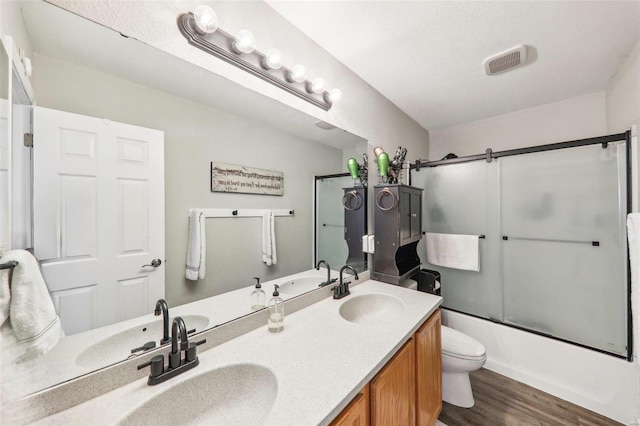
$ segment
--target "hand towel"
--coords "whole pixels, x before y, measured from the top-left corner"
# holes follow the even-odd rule
[[[273,212],[270,210],[265,210],[263,214],[262,223],[262,254],[263,262],[268,266],[275,265],[277,262],[275,234],[275,224]]]
[[[275,216],[271,210],[270,212],[270,231],[271,253],[271,261],[273,265],[277,264],[276,242],[275,231]]]
[[[271,250],[272,246],[270,236],[271,238],[270,225],[270,216],[271,212],[268,210],[263,211],[262,224],[262,260],[267,266],[271,266]]]
[[[636,358],[640,363],[640,358],[639,354],[640,348],[640,213],[630,213],[627,217],[627,235],[629,247],[629,255],[631,274],[631,295],[632,317],[634,334],[633,339],[635,348],[634,353]]]
[[[206,238],[205,217],[201,209],[189,209],[189,220],[188,241],[186,265],[186,271],[185,275],[187,279],[195,281],[206,278]]]
[[[36,260],[31,253],[24,250],[14,250],[5,254],[2,258],[2,262],[14,261],[19,263],[13,270],[10,286],[10,297],[9,320],[11,328],[21,354],[21,361],[44,353],[53,348],[64,335],[59,318],[56,313],[54,306]]]
[[[474,235],[450,234],[426,233],[426,242],[427,260],[430,264],[452,268],[479,272],[479,237]]]

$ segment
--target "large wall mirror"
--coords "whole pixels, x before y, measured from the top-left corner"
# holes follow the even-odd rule
[[[250,313],[250,292],[256,276],[266,283],[314,268],[314,176],[344,173],[346,152],[366,152],[367,141],[340,129],[317,125],[317,119],[230,82],[217,75],[43,1],[17,2],[34,50],[32,83],[36,105],[33,109],[34,144],[33,197],[35,250],[47,280],[57,310],[74,313],[61,321],[66,335],[46,355],[14,365],[3,364],[3,386],[6,397],[17,398],[131,357],[130,348],[120,354],[114,350],[130,332],[140,333],[139,344],[161,339],[162,320],[152,314],[158,297],[167,300],[171,316],[182,315],[188,327],[201,331]],[[158,146],[140,143],[144,136],[119,137],[114,156],[132,167],[140,157],[163,162],[160,179],[152,182],[139,177],[120,177],[117,203],[149,210],[146,220],[127,222],[126,209],[119,211],[97,200],[89,171],[65,172],[53,190],[79,193],[83,196],[67,200],[60,194],[42,205],[43,187],[41,174],[53,161],[38,163],[38,143],[45,135],[58,137],[53,153],[67,153],[75,163],[98,154],[100,131],[87,130],[94,126],[109,132],[122,126],[156,131],[162,137],[156,158],[149,153]],[[268,266],[262,261],[261,218],[214,218],[206,220],[206,278],[192,282],[185,278],[188,225],[188,213],[191,208],[214,209],[291,209],[294,215],[275,218],[278,264]],[[216,162],[284,172],[283,196],[211,192],[209,163]],[[114,237],[123,257],[137,270],[135,278],[114,275],[110,284],[98,283],[105,275],[119,268],[92,268],[99,241]],[[157,250],[139,243],[142,234],[159,222],[164,242]],[[61,218],[49,238],[38,236],[41,214]],[[163,208],[150,208],[149,196],[161,195]],[[144,284],[155,274],[162,277],[160,289]],[[93,273],[95,284],[79,280],[83,269]],[[29,193],[11,200],[22,205],[31,201]],[[163,260],[158,268],[142,267],[156,258]],[[103,223],[106,219],[106,235],[95,237]],[[43,362],[56,362],[56,369],[43,369]],[[72,222],[80,228],[72,232],[64,227]],[[41,123],[59,119],[61,123],[54,126]],[[331,266],[336,272],[344,263],[339,262]],[[72,135],[61,144],[60,134]],[[206,307],[193,305],[207,300]]]

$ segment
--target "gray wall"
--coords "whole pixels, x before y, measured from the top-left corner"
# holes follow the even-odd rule
[[[408,149],[407,161],[413,162],[419,158],[429,158],[429,132],[347,67],[285,19],[263,1],[185,0],[141,1],[98,1],[46,0],[79,15],[211,71],[249,89],[253,90],[310,115],[367,139],[373,147],[380,146],[388,152],[394,152],[399,144]],[[324,111],[305,101],[291,95],[275,86],[196,48],[186,45],[184,38],[176,29],[176,18],[179,14],[192,10],[200,4],[206,4],[214,8],[219,18],[221,28],[231,34],[247,27],[256,37],[258,50],[263,52],[274,45],[282,50],[287,58],[285,65],[290,67],[297,63],[305,64],[309,76],[323,76],[330,87],[339,87],[344,93],[343,99],[328,111]]]
[[[165,136],[166,299],[173,306],[228,291],[239,286],[252,284],[252,276],[260,276],[265,280],[309,269],[312,263],[313,231],[312,225],[313,175],[342,172],[342,151],[290,135],[263,123],[249,120],[92,70],[45,56],[35,54],[33,82],[37,105],[162,130]],[[187,241],[187,210],[194,208],[295,208],[295,217],[276,218],[278,264],[271,267],[264,266],[261,257],[261,219],[207,219],[207,279],[193,283],[184,279],[184,269]],[[285,195],[279,196],[211,193],[209,183],[211,161],[283,171],[285,178]]]

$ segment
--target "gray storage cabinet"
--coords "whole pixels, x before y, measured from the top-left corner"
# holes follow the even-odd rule
[[[423,189],[404,185],[399,184],[395,185],[378,185],[374,187],[374,219],[375,239],[376,243],[374,257],[374,279],[381,281],[396,284],[400,284],[419,270],[420,266],[420,260],[417,254],[417,245],[422,237],[422,199]]]

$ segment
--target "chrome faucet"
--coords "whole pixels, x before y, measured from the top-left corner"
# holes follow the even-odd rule
[[[325,260],[320,260],[317,264],[316,266],[316,270],[320,270],[320,265],[323,264],[326,266],[327,270],[327,279],[326,281],[319,284],[319,287],[323,287],[328,285],[336,281],[337,280],[336,278],[332,279],[331,278],[331,270],[329,264]]]
[[[357,272],[353,267],[349,265],[345,265],[340,269],[339,274],[339,284],[333,288],[334,292],[333,298],[338,299],[342,298],[350,294],[349,286],[350,282],[343,282],[343,271],[348,268],[353,274],[354,279],[358,280],[359,278]]]
[[[171,350],[168,356],[168,365],[164,365],[164,357],[162,354],[154,356],[147,362],[138,366],[138,370],[150,366],[150,373],[147,384],[152,385],[161,383],[183,372],[193,368],[199,364],[199,360],[197,356],[197,346],[207,341],[205,340],[193,343],[189,343],[188,338],[188,333],[184,321],[181,317],[175,317],[172,323]],[[184,351],[184,358],[181,356]]]
[[[164,299],[159,299],[156,304],[154,314],[156,316],[163,315],[163,336],[160,341],[160,345],[164,344],[170,341],[169,330],[169,311],[167,303]]]

